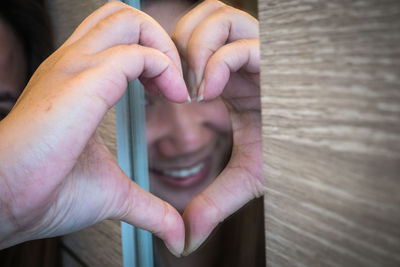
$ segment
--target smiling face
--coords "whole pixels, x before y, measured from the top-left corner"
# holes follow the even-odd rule
[[[232,144],[232,134],[230,118],[225,104],[219,99],[203,103],[198,103],[194,100],[191,104],[177,104],[166,101],[163,97],[147,94],[146,127],[147,143],[149,159],[150,191],[157,196],[168,202],[181,213],[188,203],[199,193],[212,183],[225,166],[230,156]],[[171,34],[179,17],[185,13],[190,7],[190,3],[183,1],[160,1],[154,4],[145,5],[143,10],[158,21],[167,32]]]
[[[167,201],[181,212],[182,212],[191,199],[207,187],[221,171],[229,158],[232,141],[230,120],[228,112],[223,102],[220,99],[205,103],[177,104],[168,102],[159,97],[149,96],[146,115],[147,122],[146,127],[150,174],[150,187],[152,193]]]
[[[1,18],[0,20],[0,95],[0,121],[4,118],[11,109],[19,95],[25,82],[26,64],[24,58],[23,47],[12,30]]]

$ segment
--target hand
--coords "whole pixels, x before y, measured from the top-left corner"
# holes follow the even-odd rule
[[[118,2],[111,2],[96,11],[85,20],[62,46],[39,67],[11,112],[0,124],[0,249],[27,240],[64,234],[81,229],[105,219],[119,219],[152,232],[164,240],[173,253],[181,254],[184,244],[184,225],[180,214],[167,203],[146,192],[129,179],[119,168],[95,131],[106,112],[122,97],[128,81],[139,77],[147,84],[157,86],[167,99],[177,102],[184,102],[189,98],[182,76],[179,56],[175,46],[169,36],[152,18],[141,12]]]
[[[197,90],[197,101],[209,100],[221,95],[230,112],[233,131],[233,147],[231,159],[225,169],[209,187],[193,199],[186,208],[183,215],[186,227],[186,240],[184,256],[189,254],[200,246],[218,224],[252,199],[264,194],[262,164],[261,124],[259,78],[259,40],[258,21],[246,13],[228,6],[218,1],[205,1],[187,14],[178,22],[173,37],[179,51],[189,65],[188,78],[191,88]]]

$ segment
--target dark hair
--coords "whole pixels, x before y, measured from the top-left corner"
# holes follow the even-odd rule
[[[42,0],[1,0],[0,9],[0,19],[9,26],[23,46],[23,50],[27,68],[25,80],[25,85],[42,61],[43,61],[50,55],[53,50],[53,40],[51,31],[49,15],[46,11]],[[38,266],[45,267],[60,266],[60,261],[59,238],[48,239],[29,241],[0,251],[0,267],[9,267]]]
[[[27,67],[27,72],[26,83],[40,64],[43,61],[50,55],[53,50],[53,41],[49,17],[46,11],[42,0],[2,0],[0,8],[0,17],[10,26],[23,46]]]

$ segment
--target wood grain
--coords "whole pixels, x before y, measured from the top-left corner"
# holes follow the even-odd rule
[[[266,195],[265,200],[267,266],[400,266],[400,6],[400,2],[372,0],[346,1],[342,0],[324,1],[301,0],[281,1],[259,1],[259,14],[261,22],[263,135],[264,166]]]
[[[68,235],[63,238],[64,245],[68,247],[78,258],[88,266],[122,266],[122,251],[121,242],[120,223],[116,221],[111,221],[107,220],[98,224],[75,233]]]

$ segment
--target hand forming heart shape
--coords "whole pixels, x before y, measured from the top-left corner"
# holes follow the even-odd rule
[[[259,55],[258,22],[247,14],[215,1],[206,1],[188,13],[178,24],[173,37],[175,44],[161,27],[150,16],[118,2],[108,3],[88,17],[62,46],[39,67],[11,112],[0,124],[0,221],[3,227],[0,231],[0,248],[27,240],[69,233],[108,218],[122,220],[152,232],[164,240],[169,249],[176,255],[189,254],[203,242],[215,226],[247,202],[263,193],[262,179],[259,83]],[[182,76],[180,60],[176,46],[188,63],[190,70],[191,87],[198,89],[198,100],[209,100],[221,94],[230,111],[232,121],[234,140],[232,156],[230,162],[213,184],[195,198],[187,207],[182,217],[172,206],[147,192],[128,179],[115,162],[96,133],[96,129],[104,115],[122,96],[128,81],[139,77],[147,88],[157,87],[168,100],[182,103],[189,98]],[[186,248],[185,243],[185,224],[186,228]]]
[[[192,200],[186,208],[183,216],[186,227],[186,246],[184,254],[188,254],[198,248],[205,239],[218,224],[241,207],[250,200],[263,194],[262,167],[260,102],[259,79],[259,42],[258,21],[246,13],[228,6],[216,1],[205,1],[187,14],[178,22],[173,37],[180,53],[185,59],[189,67],[188,75],[190,86],[198,90],[198,100],[208,100],[221,95],[230,112],[233,131],[233,149],[231,159],[223,171],[211,185]]]

